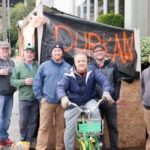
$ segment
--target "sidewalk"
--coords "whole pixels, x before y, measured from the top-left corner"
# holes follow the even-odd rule
[[[19,141],[19,127],[18,120],[19,122],[18,117],[19,119],[18,112],[18,92],[15,92],[14,97],[14,101],[12,114],[10,127],[8,132],[10,136],[8,137],[11,139],[16,142]],[[7,147],[0,148],[0,150],[11,150],[11,148],[7,146]]]

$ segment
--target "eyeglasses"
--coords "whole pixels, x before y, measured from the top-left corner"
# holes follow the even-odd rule
[[[97,53],[105,51],[102,49],[98,49],[100,50],[93,50],[93,53]]]

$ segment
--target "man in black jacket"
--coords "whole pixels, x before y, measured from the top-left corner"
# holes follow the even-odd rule
[[[15,88],[10,85],[10,79],[12,72],[12,71],[14,67],[14,63],[13,61],[9,59],[10,53],[10,44],[7,42],[0,42],[0,147],[2,147],[6,145],[9,145],[13,144],[13,141],[9,139],[8,129],[10,124],[10,120],[12,112],[13,102],[13,94],[15,90]]]
[[[110,60],[106,58],[106,54],[105,49],[102,45],[96,45],[93,50],[93,55],[94,59],[95,60],[90,63],[90,67],[97,68],[106,75],[111,83],[113,88],[114,88],[114,91],[111,96],[115,101],[116,102],[119,98],[120,93],[121,81],[118,69],[116,64]],[[102,116],[102,117],[105,116],[107,122],[109,134],[110,140],[110,150],[118,150],[118,137],[117,120],[117,114],[116,103],[110,104],[107,101],[101,105],[100,108]],[[96,91],[97,89],[98,97],[99,98],[101,98],[102,95],[102,91],[100,86],[97,86]]]

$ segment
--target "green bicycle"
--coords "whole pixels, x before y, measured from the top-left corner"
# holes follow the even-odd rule
[[[92,119],[92,115],[93,113],[100,104],[105,99],[100,99],[97,104],[93,110],[85,109],[87,108],[80,107],[74,103],[70,102],[69,103],[68,105],[71,105],[76,107],[81,113],[81,114],[78,120],[77,119],[76,128],[77,139],[79,146],[80,150],[102,150],[103,144],[102,140],[100,138],[101,135],[103,135],[103,129],[104,125],[103,124],[103,120],[97,119]]]

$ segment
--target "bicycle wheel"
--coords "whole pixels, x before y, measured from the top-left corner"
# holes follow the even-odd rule
[[[92,143],[93,145],[93,149],[96,150],[102,150],[102,144],[99,140],[98,137],[94,136],[93,137],[95,141],[96,142]]]
[[[79,143],[80,150],[86,150],[86,148],[85,144],[82,140],[78,139],[78,143]]]
[[[93,147],[95,147],[93,142],[90,141],[89,148],[89,150],[95,150],[95,148]]]
[[[96,150],[95,147],[95,140],[92,136],[91,139],[89,141],[89,148],[87,149],[92,150]]]

